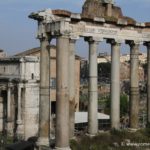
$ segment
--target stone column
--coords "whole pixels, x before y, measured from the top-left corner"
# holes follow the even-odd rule
[[[2,91],[0,88],[0,132],[2,132],[4,127],[4,124],[3,126],[4,123],[3,124],[4,121],[4,101],[1,93]]]
[[[144,44],[147,48],[147,124],[150,124],[150,42],[148,42]]]
[[[88,134],[91,136],[93,136],[97,134],[98,130],[98,99],[97,76],[97,52],[99,41],[95,38],[87,38],[86,41],[88,41],[89,45],[89,85],[88,90],[89,94],[88,111]]]
[[[138,72],[139,66],[139,58],[138,60],[139,54],[139,44],[140,46],[139,42],[135,42],[131,41],[127,43],[130,45],[130,52],[131,50],[130,55],[130,120],[129,118],[130,122],[130,128],[138,129],[136,128],[138,128],[139,108],[139,74],[138,76],[139,70]]]
[[[74,39],[70,39],[70,43],[69,58],[69,112],[70,110],[69,114],[69,118],[70,124],[69,122],[70,128],[70,138],[73,138],[74,136],[75,120],[75,44],[76,40]]]
[[[10,83],[8,83],[7,90],[7,132],[9,136],[12,136],[13,134],[12,122],[11,113],[11,88]]]
[[[23,129],[22,114],[22,106],[21,91],[21,86],[18,82],[18,89],[17,87],[18,91],[18,105],[17,103],[18,107],[17,105],[18,110],[17,115],[17,137],[20,138],[18,139],[23,138],[23,133],[24,133]]]
[[[49,144],[50,128],[50,62],[49,64],[50,56],[50,46],[49,42],[50,40],[47,34],[45,32],[45,36],[40,38],[41,49],[40,58],[40,94],[39,111],[39,136],[38,141],[39,149],[42,149],[43,146],[45,146],[49,147],[50,143]]]
[[[69,68],[69,37],[66,35],[61,36],[57,37],[57,42],[56,40],[57,48],[56,67],[57,76],[56,91],[56,149],[58,149],[65,150],[70,149],[69,146],[69,88],[68,90],[69,84],[69,77],[68,79],[69,72],[68,74]]]
[[[120,50],[121,42],[120,42],[113,40],[111,40],[107,42],[110,42],[111,46],[111,93],[110,91],[111,95],[111,113],[110,115],[111,119],[111,128],[118,129],[120,128]]]

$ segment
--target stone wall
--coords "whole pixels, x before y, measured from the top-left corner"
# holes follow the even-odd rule
[[[27,139],[32,136],[37,136],[38,134],[39,115],[39,84],[35,83],[29,83],[25,84],[25,101],[23,107],[24,107],[23,111],[24,109],[24,129],[25,139]]]

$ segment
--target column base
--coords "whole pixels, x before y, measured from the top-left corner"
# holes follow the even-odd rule
[[[3,119],[4,121],[3,117],[2,120],[0,117],[0,132],[4,131],[3,130],[4,125],[3,124]]]
[[[74,137],[70,137],[70,140],[76,140],[76,136],[72,136]]]
[[[13,136],[14,135],[13,126],[13,122],[7,122],[7,135],[9,136]]]
[[[93,137],[94,137],[98,134],[94,134],[86,133],[87,136],[92,138]]]
[[[23,130],[24,126],[22,124],[18,124],[16,133],[17,139],[21,140],[24,139],[24,128]]]
[[[118,126],[111,126],[111,129],[120,130],[120,125]]]
[[[134,132],[133,133],[137,131],[139,129],[133,128],[128,128],[129,133],[130,132]]]
[[[53,150],[49,147],[45,146],[39,146],[38,149],[35,150]]]
[[[48,146],[50,145],[49,138],[47,138],[39,137],[37,143],[37,144],[39,147],[41,146],[50,147]]]
[[[55,147],[55,149],[53,150],[71,150],[71,148],[69,147],[59,148],[61,147]]]

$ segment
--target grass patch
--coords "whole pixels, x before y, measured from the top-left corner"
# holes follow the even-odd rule
[[[92,138],[84,135],[84,136],[79,137],[75,140],[71,140],[70,142],[71,148],[73,150],[131,150],[138,149],[138,147],[124,146],[122,146],[122,142],[130,141],[132,143],[150,143],[150,132],[147,132],[147,130],[150,131],[150,129],[142,129],[144,130],[139,130],[136,132],[130,132],[126,130],[119,131],[117,130],[113,130],[109,132],[101,133],[98,135]],[[149,147],[142,147],[142,149],[147,148]]]

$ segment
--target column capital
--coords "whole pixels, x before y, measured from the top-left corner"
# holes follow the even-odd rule
[[[51,37],[46,33],[45,32],[45,36],[41,36],[37,38],[41,41],[39,42],[48,41],[50,43],[52,39],[52,37]]]
[[[150,48],[150,41],[146,42],[145,41],[143,45],[147,47],[148,48]]]
[[[140,40],[133,40],[135,41],[131,40],[127,40],[126,43],[127,44],[132,47],[133,46],[137,46],[135,45],[140,46],[138,45],[142,44],[144,43]]]
[[[85,37],[85,41],[90,42],[88,43],[93,43],[96,42],[94,43],[99,44],[99,42],[103,41],[103,38],[101,37]]]
[[[8,81],[7,88],[11,88],[13,85],[10,81],[9,83]]]
[[[121,45],[124,41],[125,40],[119,39],[107,39],[107,43],[111,44],[112,45]]]
[[[71,42],[75,43],[79,38],[79,36],[77,35],[70,35],[70,42]]]
[[[38,28],[37,37],[36,35],[37,39],[41,40],[48,39],[47,36],[48,38],[46,31],[46,23],[45,25],[44,21],[39,21],[38,24]]]
[[[70,39],[69,33],[68,35],[67,33],[65,34],[66,33],[55,36],[58,38],[60,37],[66,39]]]

